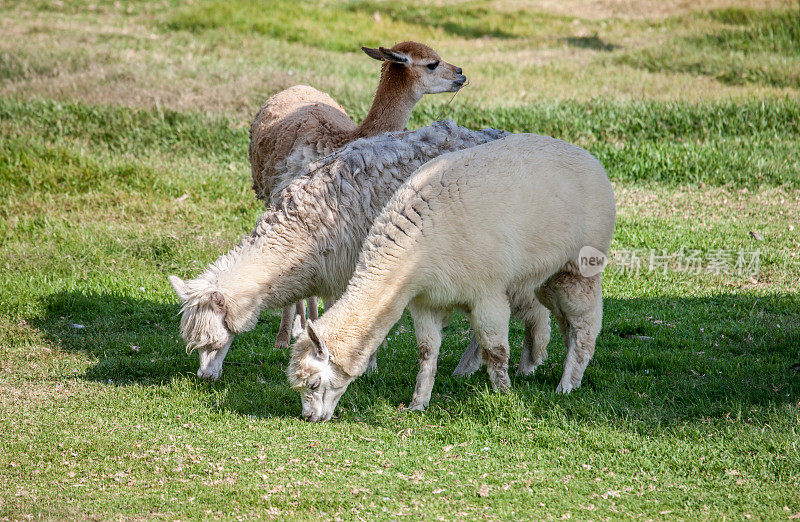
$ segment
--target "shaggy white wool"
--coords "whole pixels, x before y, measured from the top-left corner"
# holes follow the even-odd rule
[[[310,295],[337,297],[343,292],[355,267],[362,242],[375,218],[392,195],[415,170],[426,162],[443,154],[494,141],[509,134],[492,128],[473,132],[450,121],[443,121],[419,130],[359,139],[335,154],[309,166],[307,173],[294,180],[273,199],[273,205],[258,221],[252,233],[230,251],[219,258],[194,280],[182,282],[186,288],[182,312],[182,335],[185,341],[201,350],[206,346],[225,344],[219,324],[231,335],[252,329],[264,308],[278,308]],[[224,298],[224,311],[218,312],[209,303],[212,292],[219,292]]]
[[[602,166],[588,151],[553,138],[528,134],[517,135],[444,155],[425,164],[398,190],[375,221],[366,239],[355,271],[344,294],[295,344],[287,373],[290,382],[300,392],[308,420],[326,420],[332,415],[335,401],[320,402],[319,397],[340,396],[349,382],[362,373],[384,337],[409,306],[420,351],[420,371],[410,407],[424,409],[430,400],[443,323],[453,309],[465,309],[483,351],[491,383],[498,391],[508,389],[508,323],[512,312],[526,323],[526,343],[538,333],[542,304],[556,316],[568,351],[558,392],[566,393],[580,386],[585,368],[592,356],[602,317],[601,274],[585,278],[577,268],[578,253],[585,245],[607,254],[614,228],[615,206],[612,187]],[[530,363],[539,364],[543,359],[540,347],[524,346]],[[331,368],[320,372],[320,360]]]

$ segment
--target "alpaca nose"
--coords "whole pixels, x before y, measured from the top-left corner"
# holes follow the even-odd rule
[[[461,67],[457,67],[456,69],[456,73],[458,74],[462,74],[462,69]]]
[[[305,412],[301,414],[304,421],[310,421],[313,415],[313,413],[311,412]]]

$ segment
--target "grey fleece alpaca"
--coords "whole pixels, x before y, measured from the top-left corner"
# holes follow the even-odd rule
[[[359,139],[335,154],[309,166],[309,173],[293,181],[273,199],[274,206],[260,218],[253,232],[231,251],[223,255],[194,280],[183,281],[173,275],[170,280],[182,301],[181,333],[187,344],[200,352],[199,376],[215,379],[221,374],[223,361],[234,335],[252,329],[262,309],[282,307],[310,295],[324,296],[331,302],[342,294],[355,268],[362,243],[374,220],[395,192],[418,167],[443,154],[498,140],[509,134],[496,128],[474,131],[458,126],[453,121],[444,121],[416,131]]]

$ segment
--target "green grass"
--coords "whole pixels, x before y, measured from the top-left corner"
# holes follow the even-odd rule
[[[582,145],[600,158],[613,180],[659,182],[670,186],[689,182],[752,188],[766,184],[800,188],[800,150],[797,146],[800,105],[795,99],[773,102],[680,104],[655,102],[639,103],[544,103],[511,109],[486,109],[458,106],[449,110],[446,116],[470,128],[494,127],[516,132],[533,132],[553,136]],[[49,163],[43,183],[50,189],[83,191],[103,185],[103,176],[81,150],[51,146],[61,140],[104,150],[113,162],[121,163],[114,176],[131,176],[130,185],[170,183],[141,171],[133,171],[132,163],[147,150],[219,164],[241,164],[246,159],[247,131],[232,121],[166,111],[134,111],[68,103],[37,102],[23,103],[0,100],[0,117],[10,122],[1,129],[8,141],[0,145],[7,150],[0,160],[8,171],[10,184],[0,188],[0,194],[34,183],[29,174],[32,162]],[[440,113],[435,106],[415,112],[411,126],[427,125]],[[191,190],[189,184],[171,192],[177,198],[176,190]],[[62,163],[70,168],[57,173]]]
[[[725,24],[725,28],[717,34],[707,36],[703,39],[721,48],[743,52],[767,52],[788,56],[795,55],[800,42],[800,8],[787,11],[762,11],[730,8],[710,13],[711,18]]]
[[[554,23],[564,28],[570,19],[521,10],[501,12],[489,7],[489,3],[484,1],[463,2],[453,5],[431,5],[425,2],[405,2],[400,4],[382,1],[315,2],[304,1],[272,0],[268,2],[241,1],[237,2],[215,1],[186,6],[178,10],[171,16],[167,28],[173,30],[187,30],[198,32],[209,30],[235,31],[246,34],[261,34],[290,42],[301,42],[308,45],[334,51],[353,52],[363,45],[376,46],[409,39],[424,40],[491,38],[508,39],[529,39],[547,30],[551,30]]]
[[[742,9],[726,9],[711,12],[708,17],[720,27],[706,34],[678,36],[671,41],[671,45],[646,48],[620,57],[621,62],[645,69],[652,72],[678,72],[711,77],[725,84],[738,85],[749,83],[763,84],[778,87],[800,87],[800,56],[797,51],[800,47],[800,10],[758,11]]]
[[[800,318],[800,147],[800,104],[793,79],[796,18],[745,8],[671,14],[659,19],[587,19],[558,12],[477,2],[437,3],[271,3],[274,18],[249,3],[8,2],[0,26],[10,34],[0,49],[0,518],[369,518],[660,519],[783,519],[800,514]],[[408,316],[391,331],[388,350],[379,354],[379,372],[359,378],[344,395],[334,422],[316,426],[299,421],[300,400],[285,383],[286,352],[274,350],[278,311],[265,312],[254,330],[236,338],[219,383],[196,380],[197,355],[187,355],[178,333],[178,305],[166,275],[193,276],[250,230],[262,210],[250,191],[247,126],[263,97],[286,84],[309,82],[333,92],[357,121],[364,115],[374,88],[375,64],[349,50],[407,37],[434,38],[443,55],[471,67],[472,84],[445,112],[462,125],[552,135],[583,146],[600,158],[614,183],[619,213],[612,251],[696,251],[706,259],[717,250],[761,252],[758,275],[624,271],[614,264],[604,277],[604,327],[581,389],[567,397],[554,395],[566,353],[555,327],[546,364],[531,378],[512,377],[512,392],[492,394],[485,371],[465,379],[450,376],[468,340],[468,323],[460,315],[447,327],[430,409],[421,415],[397,411],[411,397],[418,359]],[[729,54],[787,80],[725,81]],[[446,99],[429,97],[414,112],[410,128],[427,125],[438,115]],[[523,331],[511,323],[512,367],[516,367]],[[709,70],[674,67],[684,53]],[[649,85],[630,100],[635,82]]]
[[[413,331],[406,316],[390,336],[391,351],[380,355],[380,373],[357,380],[342,400],[337,422],[314,427],[298,421],[299,401],[285,383],[286,353],[272,350],[278,316],[266,313],[255,330],[237,338],[220,383],[200,383],[192,376],[197,360],[186,355],[178,338],[175,299],[166,281],[166,274],[192,275],[248,231],[260,211],[247,186],[246,132],[229,121],[194,115],[48,102],[5,102],[0,103],[4,216],[0,307],[6,415],[0,420],[3,431],[16,433],[3,441],[1,486],[8,494],[1,513],[12,517],[31,512],[46,516],[207,516],[270,512],[278,516],[411,514],[454,516],[613,516],[617,513],[713,517],[745,513],[769,517],[798,509],[798,377],[797,267],[784,251],[796,248],[796,235],[778,237],[786,222],[745,215],[733,225],[709,209],[709,229],[692,230],[682,212],[648,217],[622,207],[614,249],[753,249],[748,231],[757,227],[766,237],[761,278],[772,281],[761,290],[730,290],[750,279],[680,274],[607,275],[604,330],[582,390],[566,398],[553,395],[565,352],[554,333],[550,361],[532,378],[515,378],[512,392],[502,397],[489,392],[485,373],[461,380],[449,376],[466,342],[467,323],[461,317],[448,327],[431,409],[421,416],[398,413],[395,406],[409,400],[416,372]],[[766,156],[772,153],[757,136],[789,139],[783,122],[799,109],[790,103],[741,106],[752,125],[719,117],[736,108],[726,105],[564,105],[532,107],[517,116],[473,114],[475,122],[496,118],[518,131],[524,122],[572,140],[582,140],[602,156],[609,136],[625,145],[605,161],[613,177],[640,159],[624,150],[720,141],[743,142]],[[617,186],[673,200],[688,180],[630,179],[621,174]],[[522,327],[512,326],[513,360],[517,361]],[[752,186],[749,180],[720,189]],[[788,189],[774,177],[777,190]]]
[[[600,101],[589,104],[565,103],[482,111],[471,108],[451,111],[447,116],[467,126],[478,127],[489,126],[519,132],[532,132],[554,136],[586,147],[606,165],[612,179],[623,181],[657,181],[669,185],[691,182],[755,187],[764,184],[783,184],[796,188],[800,182],[800,156],[797,145],[797,135],[800,123],[800,104],[787,100],[768,105],[757,102],[743,103],[710,103],[694,105],[667,103],[610,104]],[[434,112],[419,111],[417,121],[423,123],[425,116],[434,117]]]

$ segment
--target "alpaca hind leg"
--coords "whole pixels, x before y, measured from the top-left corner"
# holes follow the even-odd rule
[[[584,373],[594,353],[596,340],[601,328],[602,320],[602,296],[600,275],[587,278],[571,273],[568,277],[560,279],[555,289],[559,303],[559,323],[567,350],[562,378],[556,390],[557,393],[568,393],[580,387]]]
[[[442,339],[441,333],[444,314],[426,307],[410,305],[409,308],[412,316],[419,352],[419,369],[414,392],[408,409],[423,411],[429,404],[436,373],[438,357]]]
[[[483,357],[487,364],[487,372],[493,387],[497,391],[506,391],[510,386],[510,379],[508,373],[509,347],[508,342],[508,328],[510,316],[509,304],[506,295],[503,293],[475,304],[471,312],[471,322],[477,339],[483,349]]]
[[[537,300],[532,302],[531,307],[522,314],[520,318],[525,324],[524,337],[519,367],[516,375],[530,376],[547,359],[547,348],[550,339],[551,331],[549,310]]]
[[[479,369],[483,362],[482,357],[481,348],[473,332],[470,341],[453,373],[454,376],[468,376],[474,373]]]
[[[319,315],[319,302],[317,296],[313,296],[307,299],[307,315],[308,319],[314,321],[318,319]]]
[[[293,325],[292,332],[292,337],[295,338],[299,337],[301,333],[305,330],[306,326],[306,313],[304,300],[301,299],[294,304],[296,312]]]
[[[279,349],[284,348],[288,348],[290,343],[291,329],[294,317],[295,309],[293,304],[282,309],[282,312],[280,324],[276,340],[275,347]]]

